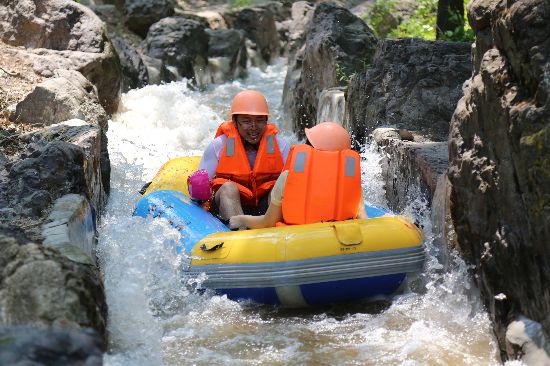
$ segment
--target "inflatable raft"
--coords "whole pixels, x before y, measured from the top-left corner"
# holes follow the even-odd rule
[[[171,160],[163,165],[147,190],[137,204],[134,214],[143,217],[150,215],[167,219],[181,234],[181,244],[179,248],[189,254],[191,259],[186,272],[190,278],[206,275],[202,285],[236,300],[252,300],[259,303],[298,307],[347,301],[392,294],[399,288],[407,273],[421,271],[424,262],[423,235],[416,226],[400,216],[390,215],[377,207],[366,206],[369,218],[364,220],[351,220],[240,231],[231,231],[220,221],[189,198],[187,190],[187,176],[197,169],[200,157],[182,157]]]

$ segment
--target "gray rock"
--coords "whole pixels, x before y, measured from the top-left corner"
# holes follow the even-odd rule
[[[67,258],[75,262],[92,265],[96,264],[95,263],[96,231],[95,214],[85,197],[75,194],[68,194],[58,199],[48,217],[47,221],[42,227],[42,234],[44,238],[43,244],[54,248]]]
[[[289,26],[288,46],[290,55],[294,55],[303,45],[304,47],[307,34],[307,29],[309,28],[310,22],[313,17],[315,7],[313,4],[307,1],[299,1],[292,4],[291,13],[291,22]]]
[[[244,33],[241,31],[233,29],[220,29],[218,30],[207,30],[209,36],[209,47],[208,52],[209,66],[211,78],[211,82],[221,82],[245,76],[246,75],[247,55]]]
[[[110,183],[110,165],[107,151],[105,150],[107,143],[105,133],[96,125],[77,120],[70,120],[43,130],[31,133],[25,136],[26,141],[51,141],[58,140],[67,142],[75,145],[82,149],[84,161],[83,169],[85,184],[82,188],[85,196],[89,199],[94,211],[100,214],[106,202]],[[72,191],[66,193],[80,193],[80,191]],[[55,195],[56,199],[61,195]],[[35,156],[39,156],[35,151]]]
[[[316,119],[318,100],[322,90],[337,86],[344,86],[347,82],[347,77],[353,73],[362,70],[366,64],[370,64],[377,40],[366,24],[346,9],[329,3],[323,3],[316,6],[307,34],[303,58],[297,53],[296,66],[301,62],[301,73],[298,80],[292,77],[286,78],[290,85],[285,85],[283,103],[285,118],[292,121],[294,131],[303,136],[303,129],[316,124]],[[296,67],[287,71],[291,73],[295,72]],[[294,79],[294,86],[289,82]]]
[[[374,139],[385,153],[383,154],[382,167],[386,190],[386,195],[389,207],[396,212],[402,211],[411,200],[411,190],[419,186],[421,195],[425,198],[428,204],[430,204],[437,188],[438,179],[447,172],[448,164],[447,142],[432,142],[418,137],[418,141],[411,141],[403,140],[400,136],[399,130],[388,128],[380,128],[373,131]]]
[[[103,348],[101,339],[96,332],[91,329],[87,329],[80,331],[69,331],[61,329],[40,329],[28,326],[15,326],[13,327],[0,327],[0,364],[5,365],[32,366],[45,365],[68,366],[76,365],[97,366],[102,366],[102,352]]]
[[[0,14],[0,39],[8,44],[16,46],[24,46],[30,48],[43,48],[55,50],[66,50],[95,53],[101,53],[107,43],[100,30],[102,26],[101,22],[90,9],[75,2],[54,0],[4,0],[2,10]]]
[[[398,39],[396,40],[384,40],[378,46],[371,65],[365,70],[352,77],[348,88],[346,111],[346,125],[352,126],[352,130],[360,141],[378,127],[387,127],[406,128],[428,137],[435,141],[447,141],[450,120],[458,101],[462,95],[462,84],[471,75],[470,56],[470,44],[436,41],[427,41],[416,39]]]
[[[146,66],[137,50],[135,49],[121,38],[119,37],[113,37],[112,43],[120,59],[122,70],[122,91],[126,92],[131,89],[140,88],[146,86],[149,80],[148,71]]]
[[[56,70],[56,76],[46,80],[35,87],[33,91],[25,97],[25,99],[17,104],[15,114],[10,117],[11,120],[36,125],[43,125],[47,126],[71,119],[81,119],[86,120],[104,127],[107,125],[107,116],[99,104],[94,87],[81,73],[73,70],[61,70]]]
[[[170,0],[125,0],[124,7],[125,18],[124,23],[128,28],[143,38],[145,38],[151,25],[166,17],[170,17],[174,15],[174,3]]]
[[[178,80],[179,74],[175,67],[167,65],[163,61],[159,59],[153,58],[147,55],[142,55],[142,58],[147,70],[149,77],[149,84],[160,84],[163,82],[167,83]]]
[[[544,0],[527,0],[519,2],[488,0],[474,0],[468,6],[469,19],[476,34],[474,54],[474,74],[465,85],[464,97],[460,100],[452,119],[449,146],[451,164],[449,178],[452,185],[451,210],[459,247],[469,262],[474,265],[483,300],[491,316],[503,360],[514,359],[529,351],[527,342],[514,346],[507,344],[506,331],[511,321],[522,316],[540,324],[544,333],[550,335],[550,225],[550,144],[549,140],[550,120],[550,4]]]
[[[230,19],[228,22],[231,28],[243,30],[247,39],[248,56],[253,65],[262,67],[272,62],[275,58],[279,56],[280,43],[273,14],[269,9],[265,8],[256,7],[254,8],[247,8],[231,15],[226,15],[226,20]]]
[[[28,324],[33,324],[40,327],[47,327],[51,326],[69,329],[79,329],[83,327],[95,328],[101,336],[105,335],[105,327],[106,305],[99,273],[97,267],[81,265],[64,258],[55,250],[34,244],[19,245],[15,240],[0,232],[0,262],[5,263],[0,272],[0,326],[8,326]]]
[[[195,20],[189,19],[182,17],[165,18],[151,26],[143,45],[146,54],[152,58],[162,60],[165,66],[170,67],[174,67],[178,74],[178,78],[183,77],[190,79],[194,79],[197,84],[201,85],[206,71],[209,37],[205,30],[204,24]]]
[[[107,113],[112,113],[117,109],[120,95],[120,64],[111,44],[107,41],[101,20],[89,9],[73,1],[51,0],[25,0],[21,1],[7,0],[6,6],[0,7],[0,39],[8,44],[27,48],[16,50],[20,55],[28,59],[33,65],[35,72],[46,77],[52,77],[56,69],[70,69],[79,71],[96,86],[100,103],[105,109]]]

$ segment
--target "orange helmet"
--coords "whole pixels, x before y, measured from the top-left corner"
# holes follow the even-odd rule
[[[271,116],[269,113],[267,102],[264,96],[260,92],[253,90],[245,90],[238,93],[233,99],[230,114],[232,116],[236,114],[259,115]]]
[[[333,122],[322,122],[309,129],[305,128],[305,133],[307,138],[313,147],[319,150],[328,151],[337,151],[347,149],[351,149],[351,143],[349,134],[340,124]]]

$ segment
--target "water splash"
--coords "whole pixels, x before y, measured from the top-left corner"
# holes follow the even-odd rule
[[[428,209],[419,192],[412,191],[409,204],[401,214],[423,226],[428,256],[424,272],[409,280],[399,296],[373,303],[361,302],[309,309],[295,310],[235,302],[210,292],[192,291],[191,287],[200,287],[200,282],[187,287],[181,272],[187,258],[174,255],[171,245],[179,240],[178,233],[162,220],[136,218],[131,215],[141,185],[152,177],[164,162],[172,157],[199,154],[213,136],[219,122],[226,118],[231,99],[235,93],[246,88],[256,88],[266,95],[276,124],[280,121],[279,109],[285,72],[284,60],[263,71],[252,68],[246,80],[210,86],[204,91],[189,90],[184,83],[173,83],[131,91],[123,96],[121,108],[111,123],[108,135],[112,169],[112,192],[100,229],[98,253],[104,277],[109,310],[110,349],[104,360],[107,365],[206,365],[215,364],[244,365],[276,364],[415,365],[488,365],[497,364],[495,343],[491,336],[490,324],[468,275],[468,267],[455,253],[451,253],[448,266],[444,266],[434,253],[441,249],[434,243]],[[374,145],[364,145],[361,153],[364,195],[367,202],[387,208],[380,164],[381,156]],[[294,143],[298,140],[291,132],[283,132]]]

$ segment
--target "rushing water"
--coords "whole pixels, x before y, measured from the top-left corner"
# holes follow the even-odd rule
[[[271,307],[233,301],[210,293],[200,295],[190,290],[179,272],[181,261],[186,259],[174,255],[171,244],[177,241],[180,235],[162,220],[145,219],[132,216],[133,205],[139,198],[138,191],[145,182],[151,179],[162,164],[172,157],[199,154],[212,138],[219,123],[225,118],[233,95],[245,88],[259,89],[267,96],[273,116],[278,116],[285,71],[284,59],[263,72],[252,68],[248,79],[213,86],[204,91],[192,91],[182,83],[146,87],[125,94],[118,112],[110,123],[108,137],[112,169],[111,196],[101,223],[98,253],[103,272],[109,311],[108,327],[110,347],[105,359],[106,365],[208,365],[212,364],[247,365],[497,365],[496,345],[491,335],[490,323],[467,273],[467,266],[455,254],[443,265],[439,258],[441,249],[434,244],[428,210],[424,201],[413,195],[409,206],[402,214],[422,224],[425,232],[427,259],[423,273],[409,279],[401,294],[390,299],[297,310]],[[386,206],[379,162],[381,157],[373,146],[364,146],[362,165],[365,197],[370,203]],[[296,142],[295,135],[284,133],[291,142]]]

